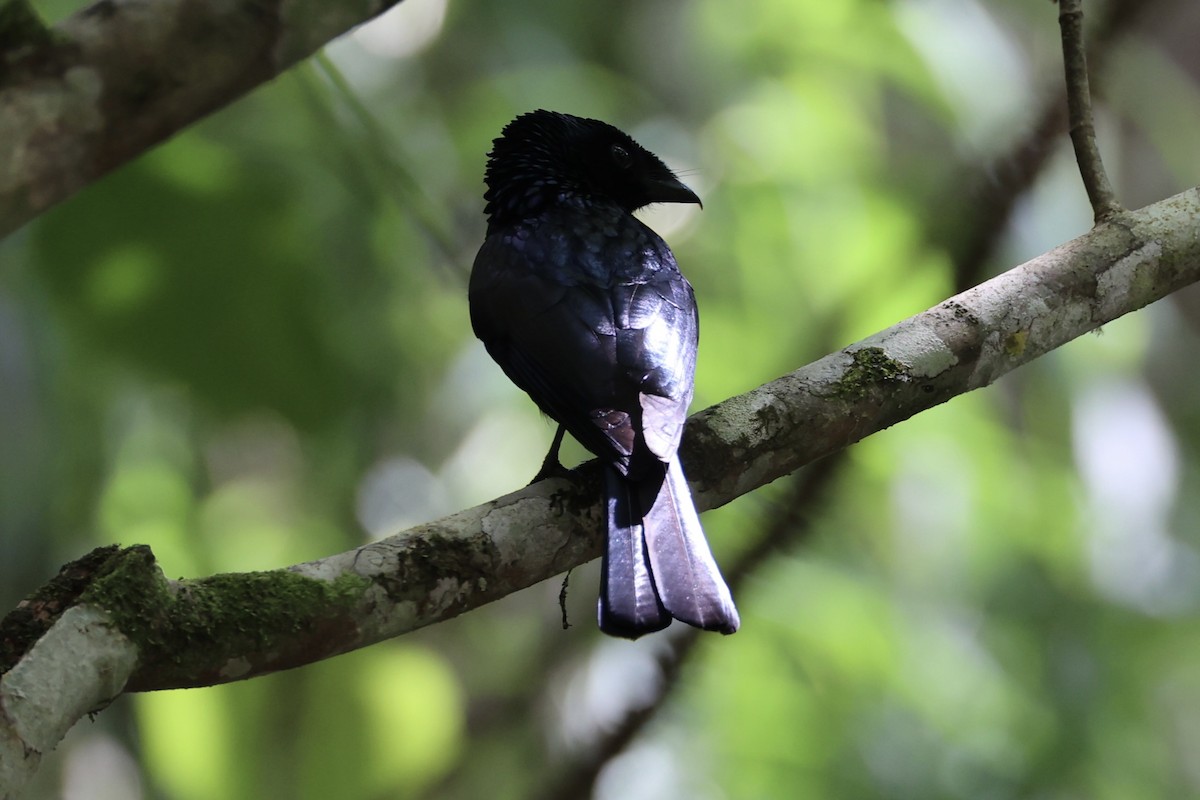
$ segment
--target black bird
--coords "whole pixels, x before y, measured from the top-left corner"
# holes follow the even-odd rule
[[[560,426],[541,474],[559,466],[557,453],[564,428],[606,464],[607,538],[598,608],[599,626],[606,633],[631,638],[667,627],[673,617],[703,629],[732,633],[739,627],[738,613],[708,546],[676,454],[692,395],[698,336],[698,319],[693,292],[665,242],[631,213],[654,202],[701,202],[659,159],[620,130],[601,121],[539,110],[516,117],[493,142],[485,175],[487,234],[472,269],[469,292],[472,329],[510,379]]]

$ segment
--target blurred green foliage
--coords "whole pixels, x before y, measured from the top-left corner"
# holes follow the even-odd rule
[[[481,171],[491,139],[514,114],[544,106],[617,123],[684,172],[705,208],[650,210],[696,288],[703,319],[696,408],[750,388],[944,299],[956,282],[944,235],[984,225],[1005,231],[985,272],[995,273],[1086,230],[1090,216],[1065,144],[1011,219],[974,219],[966,188],[1023,133],[1057,77],[1055,9],[1044,2],[905,0],[489,4],[412,0],[117,172],[0,243],[0,601],[8,609],[65,561],[100,543],[150,543],[170,576],[270,568],[328,554],[516,488],[535,472],[551,430],[470,337],[464,281],[483,232]],[[641,738],[602,771],[594,795],[604,798],[1132,798],[1200,796],[1195,744],[1200,726],[1200,494],[1196,292],[1185,292],[1053,353],[986,390],[958,399],[854,446],[812,519],[814,536],[775,557],[738,590],[744,630],[702,641],[677,693]],[[556,581],[416,635],[293,672],[218,688],[129,697],[77,728],[44,768],[30,797],[261,798],[528,798],[643,697],[659,642],[608,642],[593,632],[594,568],[571,579],[571,630],[560,631]],[[1192,120],[1200,119],[1200,60],[1177,32],[1200,27],[1196,8],[1162,1],[1177,10],[1122,41],[1100,86],[1102,143],[1125,201],[1145,204],[1198,182]],[[763,532],[788,495],[775,485],[704,516],[718,555],[728,562]],[[39,10],[57,19],[79,4],[45,2]]]

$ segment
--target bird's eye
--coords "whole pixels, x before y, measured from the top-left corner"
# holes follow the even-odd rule
[[[611,155],[614,162],[618,167],[624,169],[629,167],[632,163],[632,158],[628,150],[620,145],[614,144],[611,148]]]

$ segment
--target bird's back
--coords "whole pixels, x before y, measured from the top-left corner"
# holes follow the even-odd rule
[[[616,207],[583,207],[573,204],[545,211],[536,218],[491,230],[475,261],[469,290],[474,331],[512,380],[592,451],[637,474],[644,460],[668,461],[676,451],[690,399],[699,330],[693,294],[665,242],[636,218]]]

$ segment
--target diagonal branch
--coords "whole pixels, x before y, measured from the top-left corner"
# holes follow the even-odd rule
[[[0,134],[4,157],[0,159],[0,239],[101,176],[270,79],[311,54],[328,41],[396,4],[400,0],[329,0],[316,7],[280,0],[212,4],[203,0],[101,0],[54,26],[48,34],[31,23],[24,26],[25,42],[12,41],[18,32],[0,35]]]
[[[598,469],[593,462],[577,470],[575,480],[553,479],[352,551],[284,570],[179,581],[165,581],[147,548],[137,547],[109,556],[85,590],[71,584],[63,604],[38,596],[45,613],[12,629],[12,614],[0,627],[0,765],[32,772],[37,754],[88,707],[111,698],[114,693],[217,684],[305,664],[445,620],[599,556],[601,545]],[[703,411],[690,420],[682,454],[701,510],[716,507],[932,406],[992,382],[1013,369],[1108,322],[1200,279],[1199,188],[1122,216],[1027,263],[797,371]],[[53,696],[40,695],[37,709],[26,701],[43,669],[62,677]],[[92,653],[106,656],[103,670],[64,669],[61,665],[90,660]]]

